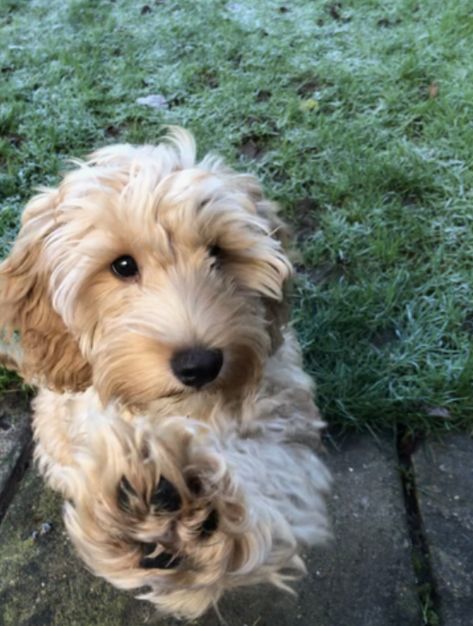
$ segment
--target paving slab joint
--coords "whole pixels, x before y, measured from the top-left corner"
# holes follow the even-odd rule
[[[416,588],[420,604],[423,626],[440,626],[440,596],[437,589],[431,561],[431,556],[418,499],[415,472],[412,457],[423,441],[422,435],[413,433],[405,428],[399,427],[397,434],[397,449],[408,531],[410,537],[412,553],[412,561],[417,584]]]
[[[4,517],[19,485],[31,461],[32,451],[33,446],[31,434],[15,464],[2,491],[0,491],[0,525]]]

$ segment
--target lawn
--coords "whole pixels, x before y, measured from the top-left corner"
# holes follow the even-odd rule
[[[154,0],[146,3],[129,0],[0,0],[0,253],[5,255],[17,227],[19,213],[35,186],[56,183],[70,158],[112,142],[155,142],[163,124],[181,124],[196,134],[201,156],[209,150],[222,154],[236,169],[254,171],[262,180],[268,195],[280,203],[285,217],[293,225],[298,256],[293,317],[303,345],[307,366],[318,382],[318,402],[327,421],[337,426],[375,431],[397,424],[415,430],[473,429],[472,351],[473,319],[472,277],[473,232],[471,148],[473,144],[473,12],[470,0],[414,0],[329,2],[309,0]],[[154,108],[137,101],[152,95],[157,96]],[[14,383],[0,372],[2,388]]]

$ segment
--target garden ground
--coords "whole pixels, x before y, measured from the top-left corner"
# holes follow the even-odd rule
[[[471,338],[473,333],[472,279],[473,239],[471,204],[472,190],[473,14],[469,0],[324,1],[294,0],[236,1],[0,0],[0,255],[6,254],[17,230],[20,211],[37,185],[56,185],[69,157],[82,156],[101,145],[117,142],[156,142],[164,124],[180,124],[195,132],[201,155],[214,150],[239,170],[255,172],[294,228],[298,275],[293,292],[294,318],[308,366],[318,382],[318,402],[330,427],[328,460],[336,480],[330,504],[336,541],[327,550],[308,553],[309,574],[293,599],[269,589],[251,591],[222,602],[221,614],[230,626],[381,626],[390,625],[469,626],[473,614],[471,476],[473,407]],[[89,575],[75,557],[62,531],[59,501],[40,482],[29,463],[30,441],[26,390],[13,375],[0,370],[0,385],[4,398],[0,414],[0,626],[96,626],[152,623],[151,610]],[[213,626],[219,619],[213,614],[197,623]]]

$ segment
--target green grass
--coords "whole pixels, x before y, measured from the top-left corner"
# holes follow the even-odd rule
[[[4,254],[15,232],[18,214],[35,185],[55,183],[69,156],[80,156],[105,143],[155,141],[163,124],[182,124],[195,132],[201,152],[217,151],[238,169],[254,171],[263,181],[268,195],[280,202],[296,233],[300,253],[299,278],[294,291],[295,321],[304,347],[307,365],[318,381],[319,402],[327,420],[341,427],[377,430],[397,424],[420,430],[473,429],[472,351],[473,317],[472,279],[473,233],[471,147],[473,143],[473,13],[470,0],[397,0],[391,3],[372,0],[353,0],[340,3],[303,0],[172,1],[90,0],[0,0],[0,248]],[[161,93],[170,105],[159,111],[136,103],[137,97]]]

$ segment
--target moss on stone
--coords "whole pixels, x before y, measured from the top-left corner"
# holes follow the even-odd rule
[[[2,548],[2,557],[0,561],[0,623],[5,626],[127,626],[148,623],[153,613],[152,607],[135,600],[132,595],[117,590],[104,581],[90,574],[76,556],[65,532],[61,517],[61,498],[45,486],[35,471],[31,468],[27,473],[15,498],[0,528],[0,544]],[[50,525],[49,532],[40,532],[43,523]]]

